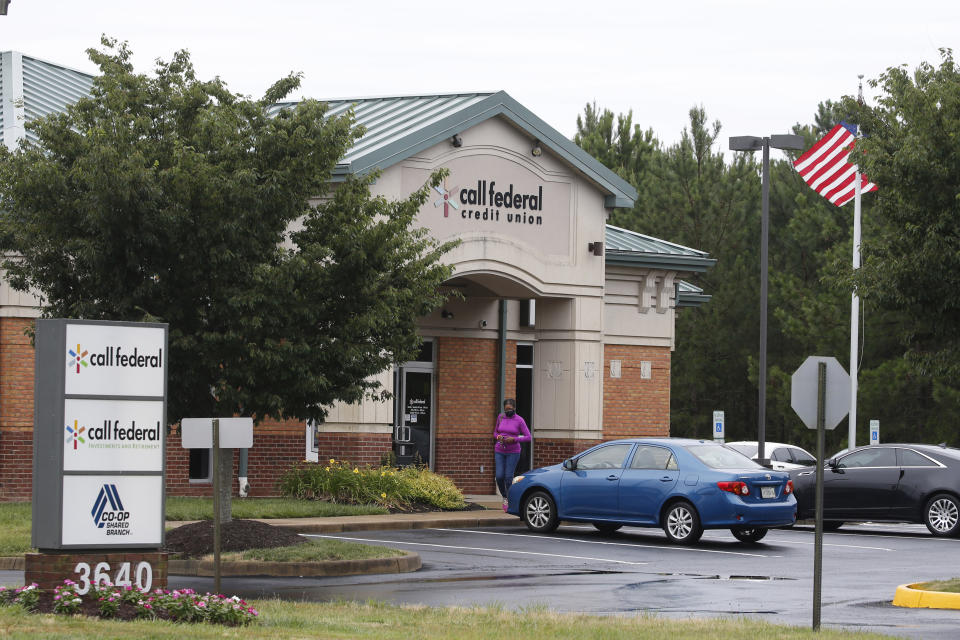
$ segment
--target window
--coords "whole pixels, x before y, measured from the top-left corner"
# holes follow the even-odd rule
[[[791,460],[789,452],[787,448],[781,447],[774,450],[770,455],[771,460],[782,462],[790,462]]]
[[[797,447],[793,447],[789,449],[794,463],[799,465],[808,466],[816,466],[816,461],[815,457],[803,449]]]
[[[895,449],[891,448],[878,448],[876,449],[867,449],[856,451],[839,459],[837,467],[841,468],[857,468],[896,467]]]
[[[656,469],[661,470],[671,468],[676,469],[676,465],[671,452],[667,449],[661,447],[640,445],[637,449],[630,466],[633,469]],[[668,466],[673,462],[673,467]]]
[[[939,465],[929,458],[915,451],[908,449],[900,449],[900,465],[906,467],[937,467]]]
[[[211,449],[189,449],[189,481],[193,483],[212,482],[211,471]]]
[[[749,458],[751,458],[758,453],[758,445],[736,444],[727,444],[726,446],[737,451],[742,454]]]
[[[713,445],[693,445],[685,448],[707,466],[712,468],[721,469],[763,469],[765,468],[737,452],[723,446]]]
[[[625,459],[632,445],[626,444],[604,446],[580,456],[577,460],[577,470],[608,469],[622,468]]]

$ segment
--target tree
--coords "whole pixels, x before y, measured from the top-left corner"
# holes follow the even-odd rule
[[[912,76],[902,67],[891,67],[869,84],[883,92],[876,106],[859,105],[850,98],[845,106],[854,111],[867,134],[853,151],[854,159],[879,187],[873,211],[878,232],[862,241],[864,264],[855,280],[863,297],[873,307],[899,310],[906,321],[899,326],[901,338],[917,373],[938,377],[955,390],[960,386],[960,242],[960,94],[960,73],[950,50],[942,49],[940,67],[923,62]]]
[[[419,343],[415,320],[443,303],[439,286],[452,272],[438,261],[452,244],[440,244],[410,225],[427,196],[425,187],[404,200],[392,202],[369,193],[373,175],[331,183],[331,170],[361,133],[350,116],[328,117],[325,104],[307,99],[271,118],[267,109],[299,87],[299,75],[284,77],[256,101],[229,92],[221,80],[198,81],[187,51],[177,52],[169,62],[158,61],[154,77],[134,73],[127,45],[104,38],[104,49],[87,51],[100,70],[89,96],[61,113],[30,123],[40,141],[0,155],[0,247],[18,256],[3,263],[14,288],[40,291],[45,317],[157,321],[169,323],[168,419],[173,422],[184,416],[223,415],[306,419],[321,418],[330,403],[386,395],[372,376],[414,355]]]

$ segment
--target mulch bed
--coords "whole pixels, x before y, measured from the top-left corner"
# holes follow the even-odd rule
[[[390,513],[420,513],[444,511],[453,512],[481,510],[485,510],[484,506],[474,503],[468,503],[464,509],[456,510],[443,510],[426,503],[414,503],[405,507],[393,507],[389,508]]]
[[[221,551],[240,551],[258,548],[268,548],[290,546],[306,543],[307,539],[296,533],[283,528],[252,520],[235,519],[221,525]],[[212,519],[181,526],[167,533],[165,540],[164,551],[191,557],[199,557],[213,553],[214,532]]]

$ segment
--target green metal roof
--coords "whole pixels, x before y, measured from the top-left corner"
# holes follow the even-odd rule
[[[364,174],[373,170],[386,168],[490,118],[500,116],[550,149],[565,162],[599,186],[606,193],[605,202],[606,207],[631,207],[637,196],[636,190],[627,182],[599,162],[504,92],[465,93],[325,100],[332,116],[342,114],[352,107],[357,124],[365,126],[366,132],[345,155],[335,171],[335,175]],[[274,110],[292,107],[296,102],[286,102],[273,106]]]
[[[703,293],[703,289],[696,286],[688,282],[680,280],[676,284],[677,293],[676,300],[677,307],[697,307],[708,302],[713,297]]]
[[[24,130],[23,123],[57,112],[61,112],[69,105],[88,95],[92,86],[93,76],[79,71],[12,51],[0,52],[0,128],[4,133],[4,139],[10,147],[24,137],[31,143],[37,142],[35,132]]]
[[[700,273],[714,265],[716,260],[708,257],[708,253],[607,224],[605,232],[605,252],[607,264],[619,264],[629,266],[657,268]]]

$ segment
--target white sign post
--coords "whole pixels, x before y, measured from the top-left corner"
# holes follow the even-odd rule
[[[713,439],[721,443],[725,442],[725,413],[721,410],[715,410],[713,413]]]
[[[232,455],[228,457],[220,454],[223,449],[251,448],[253,443],[253,420],[248,417],[234,417],[230,418],[182,418],[181,423],[181,440],[183,448],[201,448],[212,449],[213,459],[214,589],[219,594],[221,579],[221,521],[230,519],[230,487],[232,479]]]
[[[871,419],[869,424],[870,428],[870,433],[869,444],[875,445],[880,443],[880,425],[879,420],[875,419]]]

